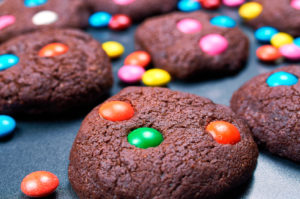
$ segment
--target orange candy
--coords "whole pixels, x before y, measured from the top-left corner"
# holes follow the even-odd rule
[[[59,184],[59,180],[56,175],[52,174],[51,172],[43,171],[38,171],[31,173],[25,177],[22,181],[21,186],[21,191],[26,195],[30,197],[44,197],[49,195],[53,192],[55,191]]]
[[[221,144],[233,144],[231,145],[238,143],[241,139],[239,131],[233,124],[223,121],[214,121],[209,124],[206,129],[213,137],[215,140],[217,142]]]
[[[262,61],[271,62],[271,61],[275,61],[281,57],[282,57],[281,53],[280,53],[279,49],[278,49],[275,47],[271,45],[264,45],[260,47],[259,47],[256,52],[257,57]]]
[[[119,101],[111,101],[103,104],[99,109],[99,115],[105,119],[107,120],[114,121],[119,121],[128,120],[133,117],[134,113],[134,110],[130,103]]]
[[[61,43],[52,43],[50,44],[49,44],[43,47],[39,52],[39,56],[42,57],[51,57],[60,55],[64,54],[68,51],[69,47]]]
[[[150,54],[144,51],[137,51],[132,53],[126,57],[125,62],[124,64],[127,65],[135,65],[143,67],[145,67],[149,65],[151,61],[151,57]]]

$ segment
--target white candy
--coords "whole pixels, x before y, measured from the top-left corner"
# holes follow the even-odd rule
[[[33,24],[38,25],[38,26],[41,25],[48,25],[53,23],[58,20],[58,16],[55,12],[47,10],[43,11],[41,11],[35,14],[32,19]]]

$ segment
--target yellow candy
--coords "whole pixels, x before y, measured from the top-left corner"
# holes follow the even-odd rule
[[[110,58],[117,58],[121,56],[124,52],[124,50],[125,50],[123,45],[115,41],[108,41],[104,43],[103,44],[102,46],[104,50]]]
[[[143,83],[148,86],[163,86],[167,84],[171,81],[171,77],[169,73],[166,71],[161,69],[157,69],[151,69],[145,72],[142,78]]]
[[[294,40],[292,36],[286,33],[280,32],[276,34],[272,37],[271,42],[271,43],[274,47],[279,48],[284,45],[293,43],[293,39]]]
[[[243,4],[239,9],[239,14],[243,19],[250,20],[255,18],[259,16],[261,13],[263,9],[262,5],[256,2],[250,2]]]

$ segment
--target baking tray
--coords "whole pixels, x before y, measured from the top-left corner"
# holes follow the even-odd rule
[[[20,184],[24,176],[34,171],[41,170],[46,170],[52,172],[57,175],[60,181],[60,185],[54,194],[48,197],[50,199],[62,199],[77,198],[69,183],[67,173],[69,152],[80,125],[84,117],[89,111],[91,109],[85,109],[76,114],[69,115],[62,117],[28,118],[17,118],[17,128],[12,137],[4,140],[0,140],[0,198],[5,199],[28,198],[20,192]],[[273,155],[265,151],[261,151],[260,154],[257,167],[253,177],[248,183],[234,190],[223,198],[262,199],[300,199],[300,165]],[[228,105],[232,94],[236,90],[245,82],[258,74],[272,70],[277,67],[288,64],[289,63],[283,63],[276,66],[272,65],[266,65],[257,61],[255,54],[258,45],[253,36],[253,31],[242,24],[238,17],[236,9],[222,8],[218,12],[232,17],[237,20],[243,30],[249,37],[251,44],[250,57],[246,66],[242,71],[233,76],[216,79],[208,79],[190,82],[176,81],[171,82],[168,86],[170,89],[192,93],[212,99],[216,103]],[[125,54],[121,58],[113,61],[113,68],[115,83],[110,95],[118,93],[125,85],[119,82],[117,76],[117,71],[121,67],[125,57],[134,50],[134,33],[137,26],[132,26],[129,30],[122,32],[113,32],[107,29],[96,30],[88,28],[87,32],[97,39],[102,42],[110,40],[114,40],[123,44],[126,48]]]

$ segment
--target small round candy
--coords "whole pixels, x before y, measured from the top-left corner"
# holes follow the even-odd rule
[[[221,4],[221,0],[197,0],[200,1],[202,7],[208,9],[215,9],[219,8]]]
[[[43,47],[39,52],[39,56],[42,57],[49,57],[58,56],[64,54],[68,51],[69,47],[64,44],[60,43],[52,43],[50,44],[49,44]]]
[[[114,15],[111,19],[109,23],[109,28],[113,30],[124,30],[130,27],[132,22],[131,21],[130,17],[126,16],[128,15],[120,14],[116,14],[118,15]]]
[[[196,33],[200,31],[201,31],[202,27],[201,23],[197,20],[195,19],[188,18],[180,20],[177,24],[177,29],[182,32],[187,34],[191,34]]]
[[[129,143],[132,145],[133,145],[138,148],[146,149],[151,147],[155,147],[161,144],[161,143],[164,139],[161,133],[158,131],[152,128],[142,127],[144,128],[140,128],[136,129],[129,134],[127,138]]]
[[[108,41],[104,43],[103,44],[102,46],[104,50],[110,58],[117,58],[121,56],[124,52],[125,50],[123,45],[115,41]]]
[[[211,24],[219,27],[229,28],[233,28],[237,25],[236,24],[235,20],[230,17],[222,15],[221,16],[217,16],[212,18],[210,21]]]
[[[198,2],[194,0],[180,0],[178,3],[178,9],[183,12],[191,12],[196,11],[201,9],[201,4]]]
[[[26,195],[30,197],[45,197],[49,195],[54,192],[59,185],[59,180],[56,175],[50,172],[44,171],[38,171],[31,173],[25,177],[22,181],[21,186],[21,191]]]
[[[139,66],[135,65],[125,65],[120,68],[118,72],[118,76],[121,81],[127,83],[134,83],[139,82],[142,78],[143,74],[145,73],[145,69]]]
[[[16,18],[12,15],[2,15],[4,16],[0,16],[0,30],[1,30],[15,23]]]
[[[271,42],[271,44],[277,48],[279,48],[284,45],[293,43],[293,37],[290,35],[286,33],[280,32],[276,34],[272,37]]]
[[[134,2],[136,0],[113,0],[115,4],[122,5],[128,5]]]
[[[11,54],[2,54],[4,55],[0,55],[0,71],[6,70],[7,69],[15,65],[19,62],[19,57],[15,55]]]
[[[144,68],[149,65],[151,61],[151,57],[150,54],[144,51],[137,51],[135,52],[134,52],[130,54],[126,57],[125,62],[124,60],[125,65],[134,65],[144,67]]]
[[[294,44],[288,44],[283,46],[279,49],[281,53],[285,58],[292,60],[300,60],[300,47]]]
[[[267,26],[259,28],[255,32],[255,37],[258,41],[266,43],[264,42],[270,42],[273,36],[277,34],[279,31],[276,29],[272,27]]]
[[[275,61],[282,57],[281,53],[280,53],[279,49],[278,49],[271,45],[264,45],[260,47],[259,47],[256,52],[257,57],[262,61],[271,62]]]
[[[300,10],[300,0],[291,0],[291,1],[290,5],[294,8],[298,10]]]
[[[216,121],[209,123],[209,124],[206,129],[212,136],[215,140],[217,142],[221,144],[229,144],[233,145],[239,142],[241,139],[240,133],[238,129],[232,124],[228,122],[222,121]]]
[[[222,53],[228,48],[228,42],[226,38],[219,34],[209,34],[205,36],[200,40],[199,45],[202,50],[203,51],[209,55],[213,55],[212,56],[221,54]]]
[[[99,28],[102,27],[106,27],[108,26],[110,21],[112,17],[112,15],[106,12],[97,12],[93,14],[92,14],[89,19],[89,22],[90,26]]]
[[[12,117],[5,115],[0,115],[0,138],[5,137],[12,133],[14,130],[16,126],[16,122],[15,121]]]
[[[294,44],[300,47],[300,37],[299,37],[295,39],[294,40]]]
[[[239,14],[242,18],[246,20],[250,20],[255,18],[259,16],[261,13],[263,9],[262,5],[256,2],[250,2],[243,4],[239,9]]]
[[[169,73],[166,71],[162,69],[154,68],[156,69],[151,69],[145,72],[142,78],[143,83],[148,86],[154,86],[152,87],[159,86],[163,86],[167,84],[171,81],[171,77]]]
[[[242,5],[244,3],[245,3],[246,0],[223,0],[223,4],[229,7],[236,7]]]
[[[25,6],[28,7],[33,7],[40,6],[47,3],[48,0],[25,0],[24,3]]]
[[[53,23],[57,21],[58,20],[58,16],[57,13],[54,12],[49,10],[43,10],[45,11],[41,11],[37,13],[33,16],[32,21],[33,24],[38,26],[43,25],[48,25]]]
[[[276,72],[269,76],[266,82],[270,87],[283,86],[290,86],[294,85],[298,83],[298,77],[290,73],[282,71],[278,72]]]
[[[107,120],[114,121],[112,122],[128,120],[132,118],[134,114],[134,110],[131,104],[121,101],[109,101],[111,102],[107,102],[101,105],[99,109],[99,115],[103,118]]]

